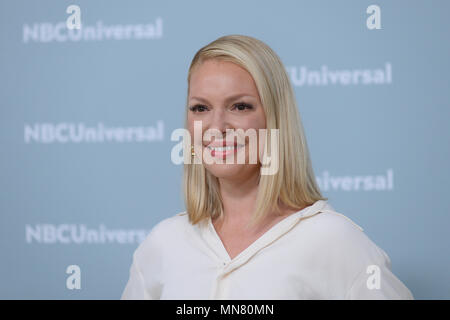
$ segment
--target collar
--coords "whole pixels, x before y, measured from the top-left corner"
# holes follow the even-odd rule
[[[231,259],[215,229],[209,217],[207,223],[198,225],[197,230],[200,236],[209,249],[209,255],[214,258],[221,267],[221,271],[218,276],[225,276],[232,271],[245,263],[261,250],[268,246],[282,236],[288,232],[303,219],[309,217],[313,216],[322,212],[334,212],[334,209],[324,200],[317,200],[314,204],[288,216],[273,226],[261,236],[240,253],[232,259]]]

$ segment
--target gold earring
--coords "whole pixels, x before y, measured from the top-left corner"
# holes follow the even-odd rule
[[[194,147],[195,146],[191,146],[191,155],[194,156],[195,156]]]

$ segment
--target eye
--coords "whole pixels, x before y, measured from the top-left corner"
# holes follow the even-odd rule
[[[193,112],[204,112],[206,109],[207,111],[207,107],[203,105],[195,105],[188,108]]]
[[[236,103],[233,107],[233,109],[237,109],[239,111],[245,111],[247,109],[251,110],[252,108],[253,110],[253,106],[250,104],[245,103],[241,102],[240,103]]]

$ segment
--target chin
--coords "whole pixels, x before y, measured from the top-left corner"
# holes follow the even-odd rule
[[[238,179],[256,172],[257,170],[259,173],[259,167],[254,165],[244,164],[216,164],[208,165],[204,164],[205,168],[209,173],[217,178],[222,179],[229,179],[238,178]]]
[[[237,175],[241,173],[244,168],[241,168],[245,165],[231,164],[214,164],[208,165],[204,164],[206,170],[214,176],[218,178],[230,178]]]

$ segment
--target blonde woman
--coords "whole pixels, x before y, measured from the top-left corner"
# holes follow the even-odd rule
[[[369,239],[360,227],[343,215],[336,212],[322,195],[316,183],[304,133],[294,94],[284,67],[278,56],[264,43],[252,37],[240,35],[227,35],[219,38],[200,49],[193,58],[189,69],[185,127],[191,136],[186,148],[193,147],[188,160],[184,165],[184,193],[186,210],[158,223],[134,253],[128,282],[121,299],[413,299],[411,292],[391,271],[390,260],[386,253]],[[270,162],[276,163],[273,170],[263,171]],[[265,132],[253,136],[245,132]],[[245,161],[228,161],[231,157]],[[258,161],[250,161],[254,155]]]

